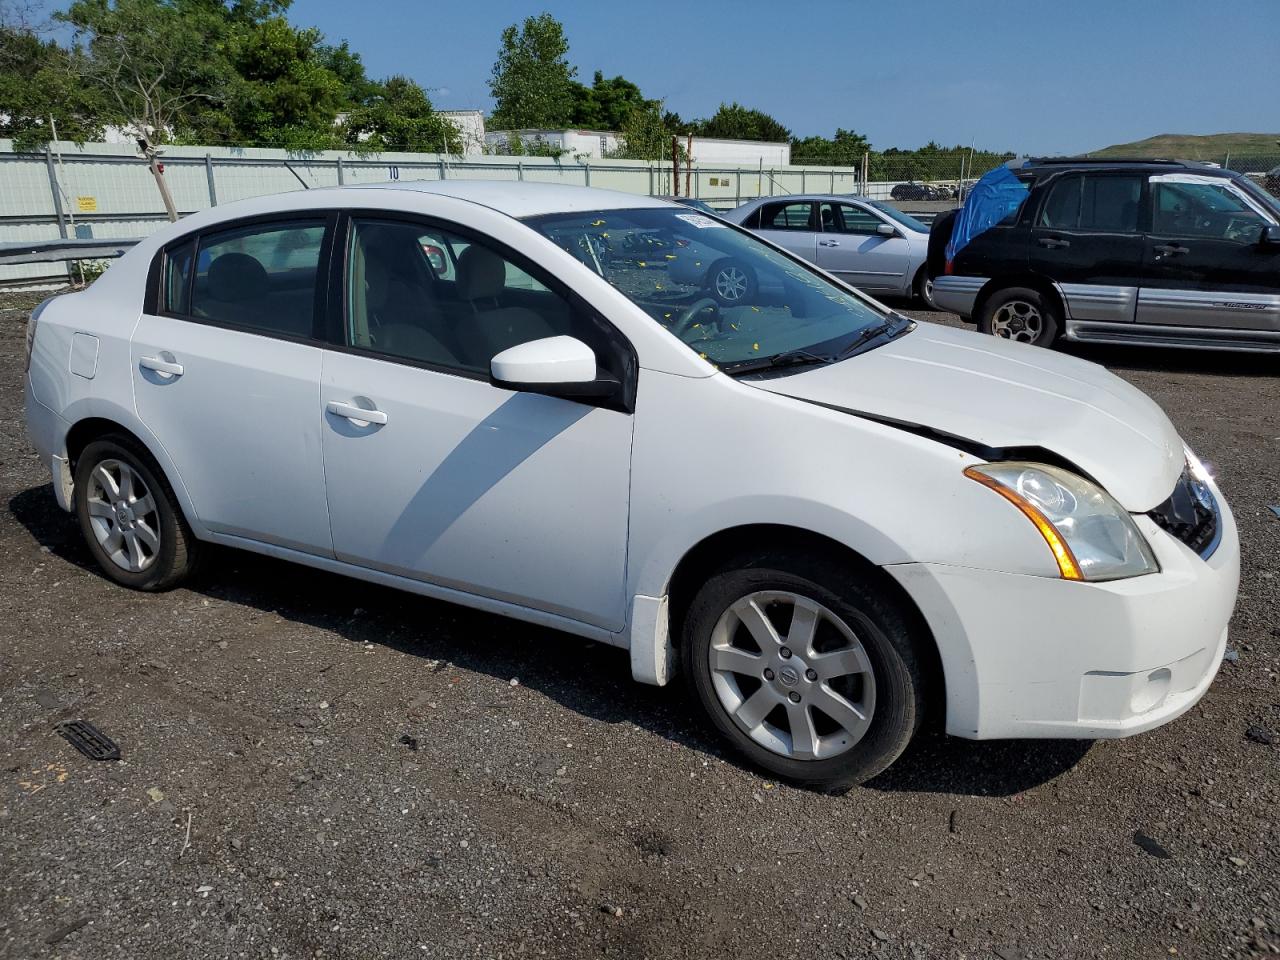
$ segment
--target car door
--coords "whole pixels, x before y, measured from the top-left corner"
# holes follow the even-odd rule
[[[489,382],[489,361],[495,353],[521,342],[561,334],[576,335],[594,348],[600,365],[622,380],[635,375],[628,344],[588,308],[529,262],[458,226],[361,214],[348,220],[341,317],[334,320],[318,398],[323,414],[323,457],[335,553],[339,560],[616,630],[624,624],[632,416],[627,412],[559,398],[500,389]],[[429,269],[422,243],[447,251],[452,273]]]
[[[1143,236],[1139,226],[1143,219],[1144,177],[1135,174],[1099,172],[1062,174],[1045,185],[1044,198],[1033,220],[1029,258],[1031,269],[1056,283],[1065,300],[1070,319],[1078,321],[1133,322],[1142,270]]]
[[[902,293],[910,283],[911,244],[897,227],[877,213],[859,204],[848,202],[823,202],[820,206],[820,216],[824,231],[818,240],[818,265],[856,287],[870,291]],[[894,230],[892,235],[880,234],[880,227],[887,224]]]
[[[199,521],[212,532],[266,542],[319,555],[330,555],[331,547],[320,445],[320,420],[316,410],[323,352],[317,332],[324,292],[322,264],[327,260],[331,225],[326,215],[290,215],[288,219],[257,220],[213,229],[169,246],[161,253],[160,280],[148,298],[131,339],[134,402],[138,416],[164,447],[189,495]]]
[[[1276,221],[1261,203],[1227,179],[1184,173],[1151,176],[1152,226],[1146,238],[1144,276],[1138,302],[1138,321],[1143,324],[1209,327],[1280,331],[1280,244],[1263,242],[1263,230]]]
[[[783,200],[763,204],[759,211],[758,226],[751,227],[760,235],[811,263],[816,263],[819,230],[814,203],[806,200]],[[757,221],[753,215],[747,223]]]

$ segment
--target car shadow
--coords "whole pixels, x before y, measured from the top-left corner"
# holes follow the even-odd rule
[[[507,682],[514,679],[580,715],[607,724],[630,724],[760,776],[703,725],[696,706],[678,683],[663,689],[634,682],[627,651],[558,631],[373,584],[360,583],[343,576],[243,551],[214,547],[210,563],[185,588],[206,597],[251,608],[334,633],[356,643],[370,643]],[[1090,744],[1067,741],[1008,741],[977,743],[926,730],[894,765],[865,786],[880,791],[1006,796],[1043,784],[1067,770],[1083,756]],[[48,484],[18,492],[7,504],[12,515],[50,555],[102,577],[73,518],[59,509]]]
[[[1114,371],[1170,372],[1226,376],[1275,378],[1276,374],[1276,358],[1274,354],[1246,353],[1217,350],[1203,350],[1075,343],[1060,341],[1054,348],[1089,361],[1103,365]]]

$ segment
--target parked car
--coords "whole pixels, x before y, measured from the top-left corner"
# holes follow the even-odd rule
[[[968,198],[962,216],[936,219],[929,264],[936,304],[976,323],[982,332],[1047,347],[1061,340],[1280,352],[1280,204],[1243,174],[1189,161],[1034,160],[987,175],[999,179],[1006,189],[1002,195],[979,187]],[[952,236],[958,221],[973,237]]]
[[[743,226],[864,291],[877,294],[907,297],[915,296],[931,306],[931,285],[925,265],[930,228],[889,204],[849,195],[791,195],[753,200],[725,214],[725,219]]]
[[[652,198],[557,185],[450,180],[300,191],[227,204],[189,216],[141,241],[87,290],[47,300],[29,320],[25,418],[59,505],[75,515],[91,554],[110,580],[145,591],[179,584],[215,544],[238,547],[625,647],[635,679],[664,685],[680,667],[713,726],[749,759],[775,775],[828,788],[861,781],[891,764],[933,709],[957,737],[1124,737],[1186,712],[1207,689],[1222,658],[1239,575],[1237,527],[1215,483],[1156,405],[1131,385],[1084,361],[906,319],[739,227]],[[599,239],[628,231],[679,236],[693,230],[707,250],[779,279],[778,292],[729,306],[671,280],[667,267],[598,257]],[[543,655],[569,658],[570,647],[551,644]],[[444,257],[438,271],[423,243]]]
[[[1273,196],[1280,196],[1280,165],[1270,169],[1263,177],[1263,188]]]
[[[659,198],[690,207],[701,212],[717,216],[721,216],[721,212],[712,207],[706,202],[697,198],[670,195],[672,196],[663,196]]]
[[[903,201],[931,201],[944,200],[950,198],[954,195],[949,189],[945,189],[928,184],[915,181],[896,184],[890,191],[891,199]]]

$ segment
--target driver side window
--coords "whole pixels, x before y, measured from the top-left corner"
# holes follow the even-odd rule
[[[1243,243],[1255,243],[1268,222],[1226,184],[1162,181],[1153,181],[1153,232],[1165,235],[1235,241]]]

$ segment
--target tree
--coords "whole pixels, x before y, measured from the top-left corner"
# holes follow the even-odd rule
[[[574,106],[574,78],[577,70],[567,62],[568,43],[561,23],[547,12],[525,19],[520,29],[514,24],[503,30],[498,57],[493,66],[489,86],[495,101],[495,108],[490,118],[490,125],[494,130],[565,127],[570,123]]]
[[[462,146],[458,128],[436,112],[422,87],[412,80],[402,76],[392,76],[381,84],[376,84],[365,102],[351,111],[346,122],[347,140],[359,143],[361,137],[368,137],[362,143],[366,148],[392,150],[434,152],[461,152]]]
[[[0,23],[0,122],[0,137],[13,139],[17,151],[36,150],[51,140],[55,131],[60,138],[80,142],[101,137],[104,105],[97,91],[73,80],[69,52],[52,41],[43,40],[27,24],[16,22]]]
[[[667,126],[661,102],[657,101],[645,101],[633,107],[619,128],[621,133],[621,145],[609,155],[614,158],[646,160],[665,160],[671,157],[671,140],[676,131]],[[683,158],[686,152],[682,142],[679,146],[679,155]]]
[[[695,134],[706,137],[771,142],[789,142],[791,138],[790,131],[774,118],[758,110],[744,107],[736,102],[727,105],[722,103],[717,111],[710,119],[694,121]]]
[[[225,8],[196,0],[168,2],[152,0],[75,0],[68,9],[54,16],[75,28],[75,46],[69,55],[70,73],[103,98],[106,120],[120,124],[137,138],[139,147],[152,172],[170,219],[177,220],[177,211],[158,162],[158,145],[165,142],[196,113],[199,105],[220,100],[230,75],[225,60],[208,40],[218,37]]]
[[[572,86],[574,98],[572,114],[569,121],[573,126],[588,129],[620,131],[634,110],[658,103],[644,98],[639,87],[621,76],[606,79],[601,71],[595,71],[591,87],[575,82]]]
[[[817,164],[837,166],[855,166],[861,163],[863,156],[870,151],[870,143],[865,137],[852,131],[838,128],[832,138],[813,136],[792,140],[791,159],[794,164]]]

